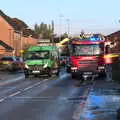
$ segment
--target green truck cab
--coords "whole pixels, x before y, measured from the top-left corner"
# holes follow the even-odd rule
[[[29,47],[24,53],[23,56],[25,66],[24,69],[25,78],[27,78],[31,75],[37,76],[38,75],[48,75],[49,77],[54,74],[58,76],[59,75],[59,71],[58,56],[59,55],[57,50],[56,46],[33,46]]]

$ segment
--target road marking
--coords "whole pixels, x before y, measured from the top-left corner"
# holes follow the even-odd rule
[[[1,102],[2,102],[8,98],[11,97],[13,97],[21,93],[23,91],[18,91],[14,93],[5,98],[6,97],[1,98],[0,101]],[[38,82],[35,84],[24,89],[22,90],[24,91],[28,90],[36,86],[37,86],[42,83],[42,81],[41,81],[39,82]],[[19,80],[23,78],[24,77],[19,77],[19,78],[12,80],[12,81],[16,82],[14,81]],[[50,79],[44,79],[43,82],[47,81]],[[5,85],[7,81],[6,81],[2,84],[0,84],[1,85]]]
[[[22,80],[24,80],[24,76],[20,76],[20,77],[15,78],[11,80],[5,80],[5,81],[0,83],[0,86],[6,85],[11,83],[16,82]]]
[[[1,97],[0,102],[3,102],[5,99],[6,98],[2,98]]]
[[[23,90],[24,91],[25,91],[29,89],[28,87]]]
[[[8,96],[9,97],[13,97],[21,93],[21,91],[17,91],[19,92],[16,92]]]
[[[48,81],[48,79],[44,79],[43,81],[46,82],[44,81]]]
[[[24,91],[28,90],[34,87],[39,85],[44,82],[49,80],[50,79],[45,79],[42,81],[38,82],[35,84],[26,88],[21,91],[18,91],[12,94],[7,96],[8,97],[4,97],[0,99],[0,102],[2,102],[9,98],[13,97],[23,92]],[[23,75],[22,77],[16,78],[11,81],[8,80],[2,83],[0,83],[0,87],[2,85],[10,84],[9,83],[15,82],[19,80],[23,79]],[[48,85],[47,84],[47,86],[48,86]]]
[[[37,86],[43,82],[41,81],[37,83],[24,89],[24,91],[28,90],[36,86]],[[42,81],[47,81],[49,79],[46,79]]]
[[[30,86],[26,88],[25,87],[24,91],[28,90],[34,87],[32,86]]]
[[[39,82],[33,85],[34,87],[42,83],[43,82]]]
[[[41,81],[37,83],[24,89],[23,91],[29,90],[30,89],[36,86],[37,86],[42,83]]]

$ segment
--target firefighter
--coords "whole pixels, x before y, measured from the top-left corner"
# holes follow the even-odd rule
[[[105,50],[106,48],[105,52],[106,50],[106,55],[104,56],[105,60],[105,69],[106,73],[107,81],[112,81],[112,57],[111,50],[109,45],[106,45],[106,46]]]

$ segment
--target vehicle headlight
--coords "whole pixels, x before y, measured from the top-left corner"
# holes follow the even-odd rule
[[[25,68],[29,69],[29,67],[26,63],[25,66]]]
[[[99,66],[98,69],[101,70],[105,69],[105,67],[103,66]]]
[[[42,67],[44,68],[47,68],[48,64],[46,64]]]
[[[71,70],[77,70],[77,67],[71,67]]]
[[[54,68],[58,68],[59,67],[57,63],[55,63],[54,66]]]

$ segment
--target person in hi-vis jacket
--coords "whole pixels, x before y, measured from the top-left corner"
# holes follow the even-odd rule
[[[105,69],[106,73],[107,81],[112,81],[112,56],[111,52],[110,47],[109,45],[106,45],[106,54],[104,58],[105,60]]]

